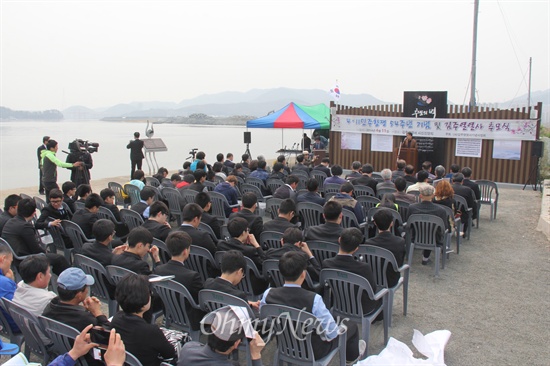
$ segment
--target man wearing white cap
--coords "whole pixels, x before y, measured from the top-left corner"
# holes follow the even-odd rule
[[[208,340],[206,345],[196,342],[188,342],[182,348],[178,362],[178,366],[190,365],[197,366],[208,366],[212,365],[227,366],[231,366],[234,364],[227,358],[239,345],[242,339],[246,336],[249,340],[251,357],[253,366],[262,366],[261,352],[265,345],[262,339],[256,331],[252,328],[251,320],[246,308],[235,306],[226,306],[214,312],[207,314],[201,322],[202,332],[208,335]]]
[[[58,296],[52,299],[43,312],[43,316],[59,321],[81,331],[90,324],[103,326],[105,325],[110,326],[110,323],[105,315],[102,313],[100,301],[95,297],[88,297],[89,287],[95,283],[94,279],[91,275],[87,275],[79,268],[72,267],[63,271],[58,278]]]

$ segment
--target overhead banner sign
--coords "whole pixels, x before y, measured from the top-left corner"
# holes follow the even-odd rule
[[[536,140],[536,132],[537,120],[529,120],[465,119],[450,119],[432,118],[432,119],[379,116],[337,115],[333,117],[331,129],[333,131],[405,136],[407,132],[412,132],[413,136],[424,137],[449,138],[465,138],[499,140],[525,140],[532,141]]]

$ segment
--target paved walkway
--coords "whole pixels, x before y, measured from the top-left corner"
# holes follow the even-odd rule
[[[497,220],[489,221],[489,207],[482,207],[480,229],[473,229],[470,241],[464,241],[459,255],[452,254],[447,267],[438,279],[433,277],[433,266],[420,266],[421,252],[416,251],[411,271],[408,314],[405,318],[402,314],[402,291],[397,292],[394,307],[393,327],[389,335],[404,342],[414,350],[411,341],[414,328],[425,334],[440,329],[447,329],[453,332],[444,356],[448,365],[548,365],[550,358],[550,244],[544,233],[535,230],[541,210],[541,194],[528,188],[524,191],[516,187],[502,187],[500,193]],[[370,354],[378,354],[383,348],[382,326],[377,324],[371,333]],[[108,181],[127,182],[126,176],[92,182],[96,192],[107,185]],[[37,191],[36,187],[10,190],[0,192],[2,202],[6,195],[12,193],[24,193],[35,195]],[[274,344],[270,344],[264,351],[263,364],[271,366]]]

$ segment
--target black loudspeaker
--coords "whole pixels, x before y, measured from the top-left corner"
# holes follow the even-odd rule
[[[247,144],[251,143],[251,132],[245,131],[244,134],[244,143]]]
[[[534,141],[532,147],[532,156],[536,157],[541,158],[543,157],[544,145],[543,141]]]

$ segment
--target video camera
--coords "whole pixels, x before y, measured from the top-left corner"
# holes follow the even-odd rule
[[[68,148],[69,149],[71,153],[77,152],[84,153],[90,153],[90,154],[94,153],[98,151],[99,143],[91,142],[87,141],[89,140],[76,139],[74,141],[69,143]]]
[[[196,155],[198,151],[198,148],[192,148],[189,152],[189,153],[193,159],[194,160]]]

